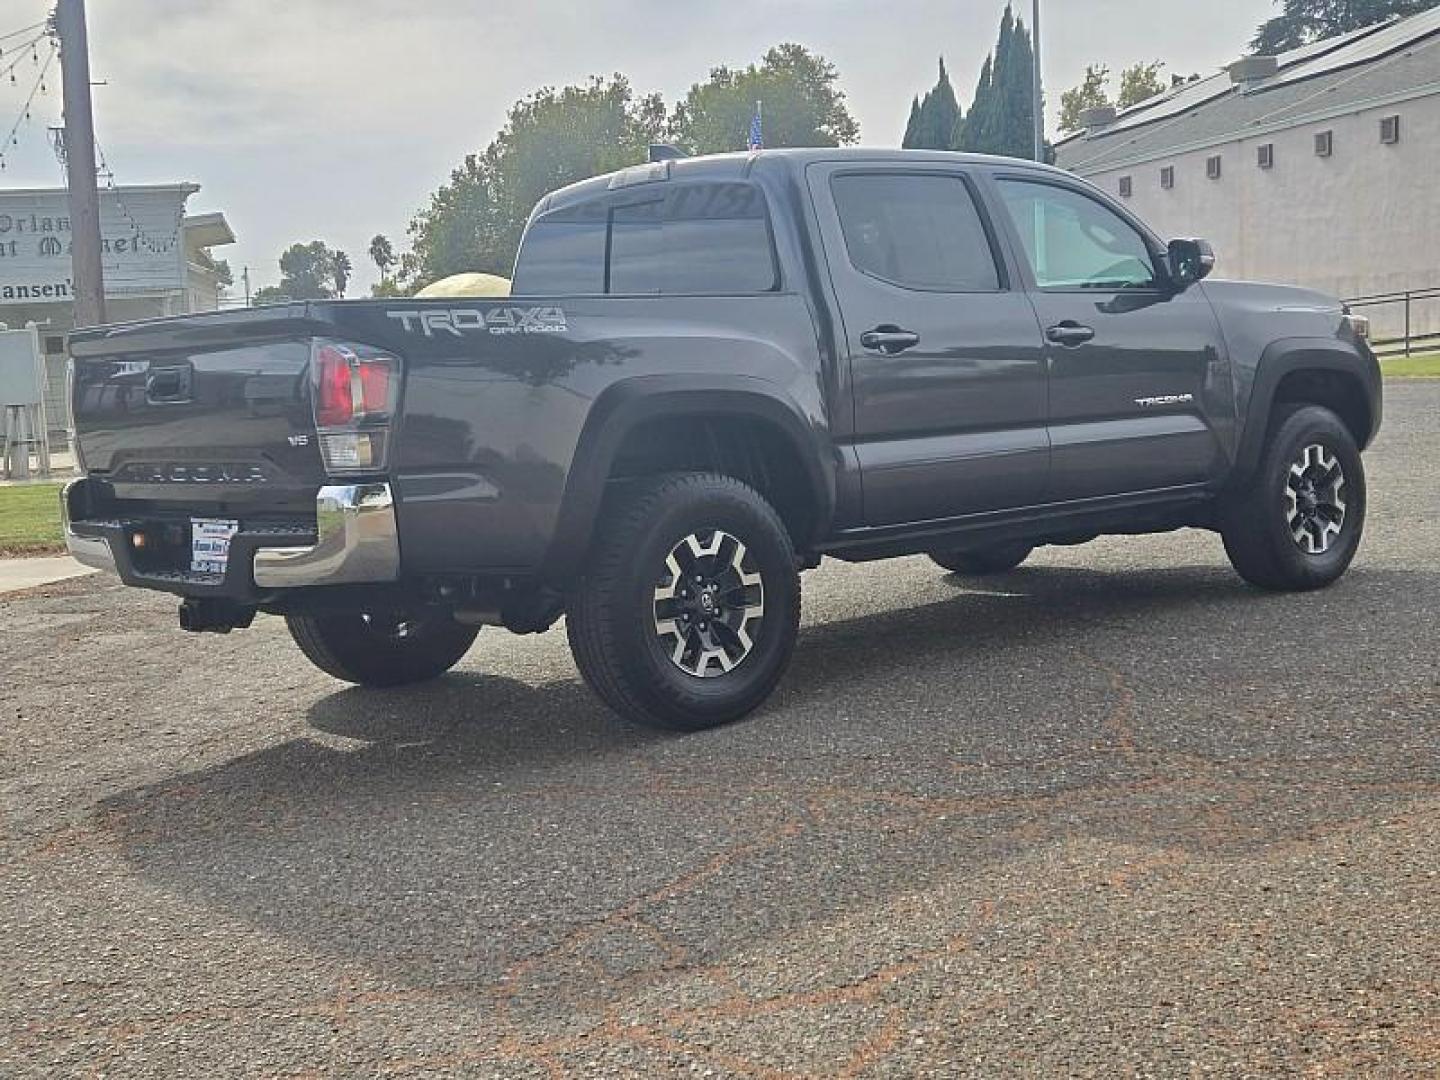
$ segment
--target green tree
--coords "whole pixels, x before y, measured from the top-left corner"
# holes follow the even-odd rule
[[[1150,62],[1140,62],[1121,71],[1120,88],[1116,104],[1118,108],[1125,109],[1164,92],[1166,88],[1160,74],[1165,64],[1157,60]]]
[[[993,125],[993,117],[997,107],[996,90],[993,79],[993,56],[987,55],[980,72],[968,117],[961,127],[960,149],[969,152],[983,152],[987,132]]]
[[[1308,43],[1377,24],[1391,18],[1411,15],[1436,7],[1440,0],[1275,0],[1282,5],[1282,12],[1261,25],[1251,43],[1252,49],[1259,54],[1272,54],[1296,48]]]
[[[253,293],[251,301],[253,306],[283,303],[289,302],[292,298],[278,285],[260,287]]]
[[[280,258],[281,279],[278,285],[264,287],[256,291],[253,299],[256,304],[281,302],[289,300],[327,299],[342,296],[350,274],[350,261],[345,253],[328,247],[323,241],[316,240],[306,244],[296,243],[287,249]]]
[[[1087,65],[1084,79],[1081,84],[1062,93],[1060,100],[1059,131],[1066,133],[1076,131],[1081,127],[1080,114],[1087,109],[1112,105],[1107,89],[1109,70],[1106,65]]]
[[[768,147],[812,146],[833,147],[858,142],[859,127],[847,107],[836,67],[824,58],[793,42],[770,48],[759,65],[752,64],[742,70],[720,67],[713,69],[707,82],[695,84],[673,111],[670,123],[672,137],[692,153],[713,153],[745,149],[756,102],[763,102],[764,143]]]
[[[353,269],[350,258],[345,252],[336,250],[331,253],[330,262],[331,279],[336,295],[340,297],[344,296]]]
[[[904,135],[902,139],[902,148],[911,148],[919,136],[919,127],[922,115],[920,98],[917,96],[912,99],[912,104]]]
[[[468,270],[510,275],[518,242],[529,212],[543,194],[573,182],[645,160],[648,145],[664,134],[665,108],[657,95],[636,100],[626,77],[617,74],[608,80],[596,77],[584,85],[541,89],[512,106],[505,126],[483,153],[469,155],[408,226],[412,249],[400,260],[400,275],[408,288]]]
[[[907,149],[924,149],[951,150],[959,147],[962,130],[962,113],[942,56],[939,62],[939,77],[934,88],[912,107],[912,116],[902,146]]]
[[[1033,50],[1029,32],[1007,3],[1001,22],[996,49],[983,68],[968,119],[964,125],[962,148],[977,152],[1028,158],[1034,153]]]
[[[395,264],[397,260],[390,239],[382,234],[378,234],[372,238],[368,248],[368,253],[371,260],[376,266],[382,282],[388,281],[389,271]]]
[[[223,296],[228,288],[232,287],[234,282],[233,273],[227,261],[222,259],[216,259],[207,248],[198,248],[195,253],[195,263],[203,269],[215,276],[218,293]]]

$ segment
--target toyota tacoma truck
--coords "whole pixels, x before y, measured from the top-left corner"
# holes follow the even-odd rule
[[[1163,241],[1114,199],[1069,174],[1030,162],[946,153],[820,149],[654,161],[548,194],[532,212],[517,256],[511,298],[302,302],[93,328],[73,334],[73,411],[84,474],[62,494],[69,549],[81,562],[115,571],[126,585],[177,594],[182,629],[225,632],[250,625],[257,612],[283,616],[302,653],[335,678],[378,688],[436,678],[462,659],[482,627],[541,633],[562,617],[583,679],[619,714],[645,724],[690,731],[738,719],[762,704],[780,679],[798,638],[802,572],[826,557],[855,561],[925,553],[956,575],[1007,573],[1037,547],[1193,527],[1217,531],[1237,572],[1262,590],[1324,587],[1344,574],[1361,540],[1367,501],[1361,454],[1381,424],[1381,382],[1366,323],[1331,298],[1298,288],[1206,280],[1215,256],[1203,240]]]

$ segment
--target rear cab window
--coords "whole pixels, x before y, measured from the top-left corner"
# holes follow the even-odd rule
[[[774,244],[764,195],[756,185],[745,182],[700,182],[642,186],[543,214],[529,227],[516,262],[513,292],[518,295],[571,294],[616,295],[742,295],[777,291],[780,283]]]

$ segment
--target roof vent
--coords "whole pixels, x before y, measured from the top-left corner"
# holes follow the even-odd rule
[[[1090,135],[1095,134],[1114,124],[1117,118],[1117,110],[1112,106],[1097,106],[1081,110],[1078,117],[1080,126]]]
[[[1249,90],[1275,75],[1278,70],[1278,57],[1272,56],[1252,56],[1244,57],[1227,66],[1226,70],[1230,76],[1231,82],[1245,90]]]

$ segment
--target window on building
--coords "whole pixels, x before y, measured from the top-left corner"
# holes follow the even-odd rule
[[[1207,179],[1216,180],[1221,177],[1222,167],[1222,159],[1220,155],[1214,155],[1207,158],[1206,167]]]
[[[938,175],[842,174],[831,183],[850,262],[859,272],[898,286],[920,290],[964,292],[992,292],[1000,289],[1000,277],[993,252],[970,191],[959,177]]]
[[[44,339],[44,353],[47,355],[62,355],[65,351],[65,338],[61,336],[46,336]]]
[[[1122,198],[1130,198],[1133,193],[1133,184],[1132,177],[1127,175],[1119,178],[1119,193]]]
[[[536,221],[525,236],[515,270],[515,295],[574,294],[729,295],[773,291],[779,282],[763,194],[754,185],[742,183],[699,183],[628,192],[551,212]]]
[[[1392,115],[1380,119],[1380,139],[1383,144],[1397,144],[1400,140],[1400,115]]]
[[[1333,131],[1328,130],[1315,133],[1314,142],[1316,155],[1322,157],[1328,157],[1332,155],[1333,151]]]
[[[1065,187],[1029,181],[1003,180],[999,182],[1003,201],[1019,235],[1024,253],[1039,287],[1063,290],[1118,290],[1151,288],[1157,283],[1153,256],[1143,236],[1119,214],[1089,196]]]
[[[1175,170],[1173,166],[1166,166],[1161,168],[1160,173],[1160,181],[1162,189],[1173,189],[1175,180]]]
[[[1257,156],[1258,166],[1262,169],[1269,169],[1273,167],[1274,161],[1274,144],[1267,143],[1259,146],[1257,150]]]

